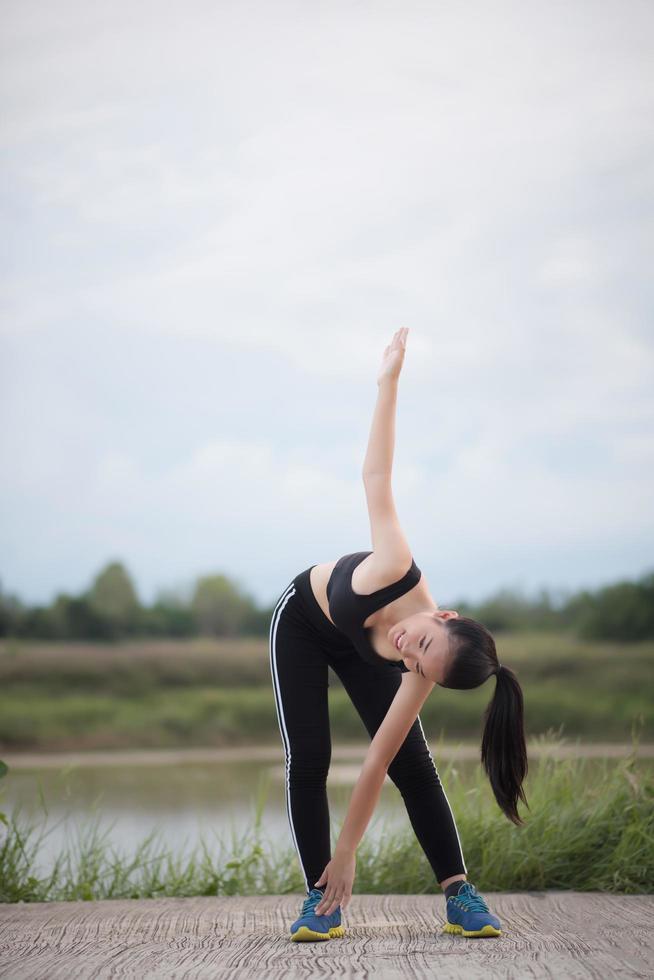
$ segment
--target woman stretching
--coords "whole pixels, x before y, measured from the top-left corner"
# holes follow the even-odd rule
[[[378,395],[363,472],[373,550],[348,553],[336,561],[314,565],[297,575],[283,592],[274,609],[270,630],[270,662],[276,706],[285,755],[286,807],[307,893],[299,917],[290,927],[292,941],[325,940],[344,935],[340,914],[350,901],[355,873],[355,853],[375,808],[387,773],[402,795],[413,828],[446,898],[446,921],[442,931],[468,936],[500,936],[501,924],[469,880],[456,823],[424,735],[418,712],[434,687],[473,689],[495,674],[495,692],[485,714],[480,756],[498,804],[509,819],[519,825],[518,801],[528,804],[522,786],[527,770],[522,691],[513,670],[499,663],[493,637],[483,625],[452,610],[440,609],[432,597],[398,521],[391,486],[397,387],[409,331],[401,328],[385,350],[378,378]],[[336,672],[369,733],[371,741],[332,857],[330,847],[330,822],[326,785],[331,753],[328,696],[328,666]]]

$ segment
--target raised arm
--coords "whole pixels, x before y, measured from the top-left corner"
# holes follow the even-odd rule
[[[381,580],[387,575],[390,581],[407,571],[412,559],[411,550],[401,527],[394,503],[391,481],[395,438],[395,423],[399,375],[403,364],[408,328],[402,328],[396,332],[391,342],[385,349],[378,377],[378,394],[362,473],[370,522],[373,558],[369,565],[375,565],[375,571]]]
[[[385,348],[377,379],[379,392],[377,405],[373,419],[368,447],[363,467],[363,475],[382,474],[390,475],[392,469],[395,432],[395,417],[397,394],[397,387],[405,353],[408,328],[401,328],[394,335],[390,344]]]

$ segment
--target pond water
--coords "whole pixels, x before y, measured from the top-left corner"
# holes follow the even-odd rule
[[[93,821],[120,854],[130,854],[156,829],[158,841],[179,856],[195,850],[202,837],[209,848],[217,835],[226,841],[254,824],[256,800],[264,796],[262,827],[264,837],[292,845],[285,800],[284,766],[253,760],[230,763],[187,763],[169,766],[157,765],[82,767],[64,769],[22,770],[13,768],[4,780],[0,808],[9,814],[15,806],[39,828],[48,830],[39,848],[38,874],[47,873],[58,853],[74,847],[81,830]],[[357,765],[349,762],[341,766],[333,763],[328,781],[328,796],[332,821],[342,821],[363,757]],[[405,807],[394,785],[387,779],[367,834],[380,833],[379,817],[406,822]]]
[[[16,807],[37,827],[37,836],[46,831],[39,848],[36,874],[46,874],[58,854],[66,850],[77,850],[79,834],[93,822],[116,852],[130,856],[154,830],[158,834],[152,853],[165,846],[178,858],[197,849],[202,838],[210,851],[218,851],[219,838],[227,842],[253,825],[257,799],[264,799],[262,825],[264,837],[293,847],[286,809],[283,756],[279,761],[244,756],[235,760],[203,761],[184,759],[162,765],[141,760],[139,764],[76,764],[71,766],[24,769],[12,766],[1,784],[0,809],[10,814]],[[328,793],[332,825],[342,822],[364,755],[363,750],[358,758],[350,752],[343,761],[333,760],[328,779]],[[410,826],[400,794],[387,777],[376,809],[365,837],[376,837],[383,829]],[[448,796],[459,780],[465,781],[479,766],[478,757],[437,764]],[[651,760],[639,760],[639,764],[652,765]]]

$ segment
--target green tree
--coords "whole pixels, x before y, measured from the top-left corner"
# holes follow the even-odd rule
[[[56,599],[51,609],[51,617],[56,637],[60,639],[83,639],[102,640],[111,639],[115,632],[114,625],[111,619],[101,614],[91,606],[90,602],[85,597],[76,597],[62,593],[57,595]]]
[[[242,624],[241,632],[248,636],[268,636],[275,604],[261,608],[254,605],[251,607]]]
[[[603,588],[593,594],[583,593],[581,597],[575,595],[570,603],[577,612],[577,628],[583,638],[594,639],[619,640],[633,642],[654,638],[654,572],[650,572],[635,582],[623,581]]]
[[[196,631],[196,627],[193,612],[190,605],[190,600],[186,593],[186,589],[182,590],[162,589],[158,593],[152,606],[142,612],[141,625],[143,632],[149,635],[177,637],[192,636]]]
[[[93,611],[111,624],[115,635],[123,635],[127,633],[134,632],[138,629],[141,607],[131,578],[121,562],[111,562],[96,577],[89,591],[85,597]]]
[[[516,589],[502,588],[483,601],[473,604],[461,600],[452,604],[452,608],[457,609],[460,614],[480,621],[491,631],[507,631],[556,628],[561,624],[561,613],[555,607],[551,596],[547,589],[542,589],[535,598],[529,598]]]
[[[198,579],[191,601],[191,607],[198,631],[204,635],[223,636],[234,636],[240,633],[250,614],[252,603],[225,575],[218,574]]]
[[[20,620],[25,608],[18,597],[4,592],[0,580],[0,637],[10,635],[16,632]]]

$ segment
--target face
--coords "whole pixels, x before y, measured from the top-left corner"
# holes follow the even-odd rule
[[[444,622],[448,619],[458,617],[458,612],[451,610],[436,610],[425,612],[415,613],[392,626],[388,633],[389,642],[398,649],[407,668],[440,685],[444,679],[449,649],[447,630]]]

